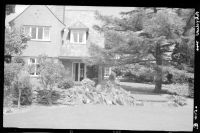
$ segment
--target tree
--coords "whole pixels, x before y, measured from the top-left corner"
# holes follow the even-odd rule
[[[93,27],[100,32],[104,33],[105,39],[105,50],[99,47],[91,44],[90,52],[93,58],[90,58],[90,62],[96,63],[100,63],[104,65],[115,66],[127,64],[132,64],[142,62],[155,62],[154,68],[156,72],[155,81],[155,92],[160,92],[162,85],[162,68],[163,62],[168,60],[164,58],[166,52],[171,52],[170,46],[177,42],[181,40],[181,37],[188,33],[186,30],[190,30],[191,26],[187,26],[191,23],[186,22],[183,18],[176,13],[176,10],[163,8],[137,8],[129,12],[121,12],[122,18],[115,18],[112,16],[103,16],[97,12],[95,17],[104,23],[100,26],[96,25]],[[116,58],[116,55],[120,57],[121,58]]]
[[[53,90],[57,83],[63,80],[66,76],[65,69],[63,65],[59,62],[57,62],[54,60],[44,55],[40,55],[38,60],[39,62],[39,71],[41,84],[42,84],[44,89],[49,91],[47,98],[48,98],[48,102],[51,106],[52,102],[52,94]]]
[[[11,13],[15,13],[15,5],[6,5],[6,15],[10,15]]]

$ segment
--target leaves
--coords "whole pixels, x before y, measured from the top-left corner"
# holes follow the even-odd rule
[[[27,46],[27,42],[30,38],[29,37],[24,35],[20,33],[19,32],[17,29],[14,29],[10,30],[9,28],[5,28],[5,42],[4,55],[18,55],[22,54],[22,52]]]

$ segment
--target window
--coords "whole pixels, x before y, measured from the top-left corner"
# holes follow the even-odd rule
[[[31,36],[31,40],[36,40],[49,41],[50,39],[50,34],[49,27],[37,26],[24,26],[23,29],[23,33]]]
[[[105,77],[109,77],[110,73],[110,68],[108,67],[107,66],[104,70],[104,75]]]
[[[72,30],[70,33],[70,42],[72,43],[85,44],[86,42],[86,31]]]
[[[38,72],[39,68],[39,65],[36,58],[30,58],[28,64],[30,66],[30,70],[29,71],[30,75],[37,76],[39,75],[39,70]]]

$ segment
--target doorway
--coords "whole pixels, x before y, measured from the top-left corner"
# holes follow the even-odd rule
[[[85,77],[86,79],[86,65],[83,63],[78,63],[74,62],[73,64],[72,62],[72,72],[73,70],[72,75],[74,81],[82,81]]]

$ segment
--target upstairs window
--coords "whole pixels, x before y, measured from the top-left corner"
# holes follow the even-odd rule
[[[46,41],[50,41],[50,29],[49,27],[37,26],[24,26],[23,29],[22,33],[23,31],[23,33],[28,35],[31,36],[31,40],[37,40]]]
[[[76,30],[71,30],[70,35],[70,41],[71,43],[80,44],[86,44],[86,31]]]

